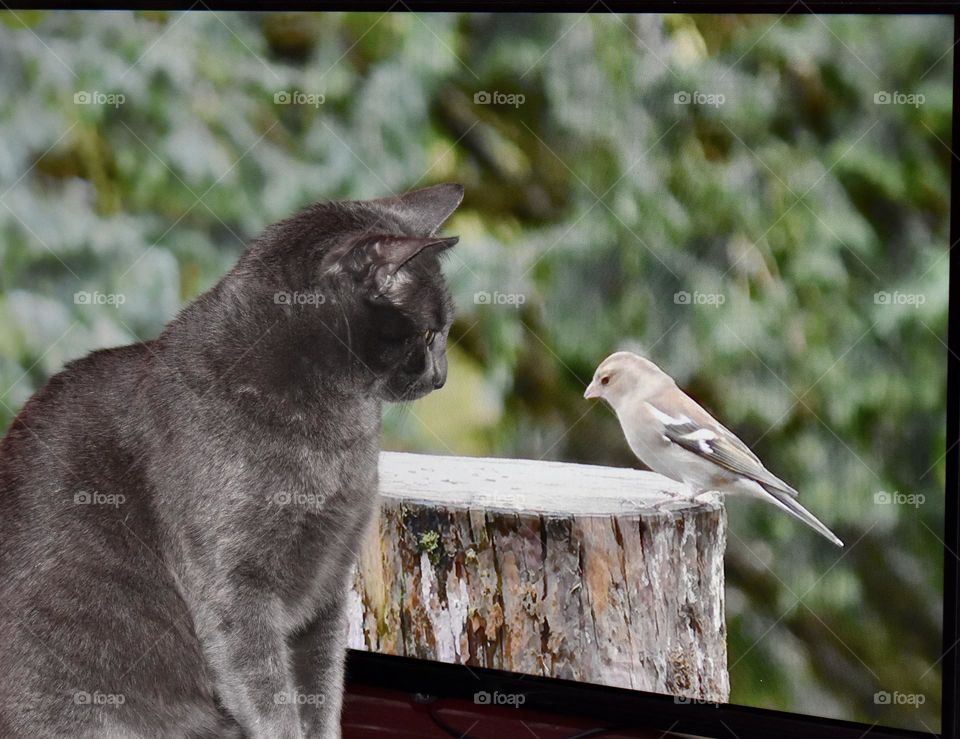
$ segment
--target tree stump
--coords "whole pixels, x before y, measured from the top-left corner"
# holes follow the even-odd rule
[[[670,694],[696,700],[726,702],[729,694],[725,641],[723,561],[726,521],[722,500],[715,496],[693,502],[679,484],[650,472],[555,462],[382,453],[380,465],[381,508],[362,549],[349,604],[349,646],[353,648]]]

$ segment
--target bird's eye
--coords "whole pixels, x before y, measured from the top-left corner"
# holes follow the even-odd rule
[[[601,378],[600,383],[603,387],[604,386],[608,385],[610,380],[610,376],[605,376]]]
[[[436,331],[428,329],[424,334],[424,339],[425,343],[428,347],[433,345],[434,340],[436,335]]]

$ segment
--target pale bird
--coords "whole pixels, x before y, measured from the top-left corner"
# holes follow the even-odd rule
[[[680,389],[672,378],[651,361],[630,352],[617,352],[608,357],[600,364],[584,394],[585,398],[600,398],[608,403],[616,413],[629,446],[636,456],[653,471],[686,485],[697,495],[710,491],[751,496],[772,503],[804,523],[838,546],[844,545],[825,525],[799,503],[797,491],[767,470],[755,454],[739,439]]]

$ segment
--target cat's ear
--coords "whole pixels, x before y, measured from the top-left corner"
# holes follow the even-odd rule
[[[464,189],[461,184],[447,183],[412,191],[402,195],[379,199],[372,202],[398,213],[415,233],[434,234],[457,208],[463,199]]]
[[[373,297],[382,296],[394,283],[397,273],[411,260],[425,251],[441,252],[457,244],[459,237],[449,237],[427,236],[421,237],[386,235],[368,235],[359,239],[344,252],[329,252],[321,264],[321,271],[326,274],[347,273],[365,283]]]

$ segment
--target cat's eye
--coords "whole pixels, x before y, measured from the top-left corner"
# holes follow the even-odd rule
[[[428,329],[424,334],[424,340],[427,346],[432,346],[436,335],[436,331]]]

